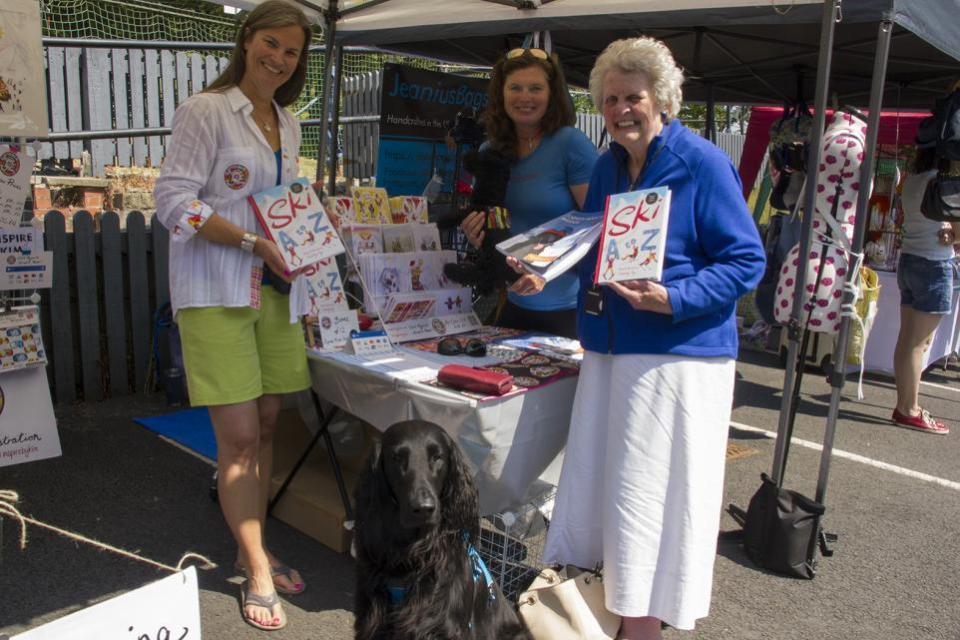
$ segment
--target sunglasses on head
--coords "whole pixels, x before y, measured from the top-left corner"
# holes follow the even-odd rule
[[[536,58],[544,61],[548,60],[549,56],[543,49],[535,48],[525,48],[521,47],[510,50],[506,55],[506,59],[510,60],[522,56],[527,53]]]
[[[455,338],[444,338],[437,344],[437,352],[442,355],[447,356],[454,356],[463,354],[474,357],[482,357],[486,355],[486,344],[481,340],[474,338],[467,341],[465,345]]]

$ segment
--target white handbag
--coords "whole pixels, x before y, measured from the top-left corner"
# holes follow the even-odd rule
[[[616,638],[621,624],[621,617],[609,611],[605,607],[602,573],[586,571],[570,579],[563,579],[554,569],[544,569],[527,590],[520,595],[518,602],[520,615],[534,640],[612,640]]]

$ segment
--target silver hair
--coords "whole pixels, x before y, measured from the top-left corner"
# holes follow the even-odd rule
[[[615,70],[625,74],[644,73],[649,79],[652,85],[656,103],[669,119],[679,114],[682,98],[683,72],[677,65],[669,49],[661,41],[648,37],[637,38],[616,40],[606,47],[597,59],[590,73],[589,88],[596,108],[602,112],[604,78],[608,72]]]

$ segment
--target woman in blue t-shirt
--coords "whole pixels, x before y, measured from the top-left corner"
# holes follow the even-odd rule
[[[518,234],[582,206],[597,153],[593,143],[581,132],[573,127],[575,117],[558,57],[537,48],[518,48],[510,51],[494,65],[492,72],[485,121],[488,139],[487,145],[515,156],[506,197],[506,205],[511,217],[511,233]],[[511,290],[498,325],[576,338],[576,306],[578,287],[577,275],[571,271],[550,282],[540,294],[521,297]],[[460,225],[470,243],[479,248],[484,236],[484,212],[472,212]]]

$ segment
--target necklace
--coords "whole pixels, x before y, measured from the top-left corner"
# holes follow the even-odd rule
[[[269,123],[262,120],[254,113],[251,113],[255,121],[264,131],[268,133],[272,132],[272,127]]]
[[[534,136],[527,138],[518,136],[521,141],[526,141],[527,145],[527,151],[530,152],[534,149],[542,135],[539,129]]]

